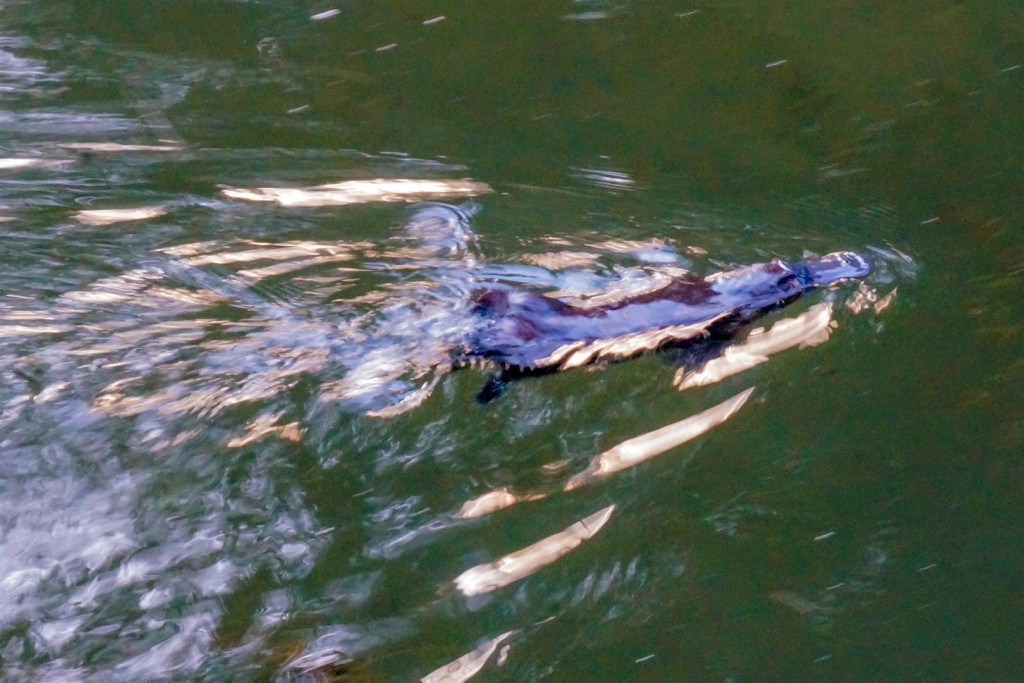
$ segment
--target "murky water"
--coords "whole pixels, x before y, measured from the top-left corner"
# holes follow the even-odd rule
[[[559,3],[440,8],[426,3],[160,2],[0,1],[0,678],[7,680],[580,680],[1009,679],[1020,663],[1021,456],[1024,439],[1022,336],[1024,15],[1016,4],[924,3]],[[476,401],[490,369],[451,369],[451,352],[475,323],[470,304],[481,283],[501,282],[582,303],[649,288],[686,269],[705,275],[746,264],[846,249],[868,253],[876,265],[868,279],[814,292],[748,326],[718,357],[675,351],[520,380],[487,406]]]

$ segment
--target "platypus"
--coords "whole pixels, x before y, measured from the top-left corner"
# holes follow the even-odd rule
[[[526,375],[537,375],[598,362],[616,361],[664,347],[711,343],[731,337],[744,324],[774,308],[784,306],[812,288],[828,286],[841,280],[864,277],[870,270],[870,262],[858,253],[845,251],[793,262],[773,260],[703,277],[687,273],[677,276],[660,288],[591,307],[571,304],[544,294],[502,285],[488,287],[476,296],[473,311],[479,320],[463,351],[466,360],[485,359],[495,362],[501,369],[480,392],[479,399],[485,403],[498,395],[509,380]]]

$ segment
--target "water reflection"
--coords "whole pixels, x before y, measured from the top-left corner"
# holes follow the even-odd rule
[[[562,531],[542,539],[520,550],[504,556],[493,562],[472,567],[455,578],[455,585],[467,597],[479,596],[523,579],[558,559],[598,532],[607,522],[614,510],[614,506],[609,506],[576,522]]]
[[[106,225],[124,222],[152,219],[163,215],[167,212],[161,205],[151,207],[141,207],[129,209],[84,210],[77,213],[75,217],[82,222],[92,225]]]
[[[699,367],[688,371],[685,367],[677,371],[674,383],[680,390],[714,383],[767,361],[770,356],[783,350],[795,347],[803,348],[820,344],[827,341],[835,323],[832,317],[832,307],[830,303],[822,303],[814,306],[797,317],[778,321],[767,332],[762,328],[753,329],[743,342],[726,348],[720,356],[708,360]],[[851,304],[851,311],[860,312],[861,308]]]
[[[485,640],[472,651],[452,662],[445,665],[421,678],[422,683],[461,683],[471,678],[483,668],[499,645],[515,633],[515,631],[509,631]],[[499,666],[503,663],[499,660]]]
[[[285,207],[308,207],[342,205],[358,203],[415,201],[476,196],[491,191],[485,183],[463,180],[374,179],[370,180],[357,180],[326,184],[308,188],[283,188],[263,187],[251,189],[237,188],[223,188],[222,193],[229,198],[260,202],[274,202]]]

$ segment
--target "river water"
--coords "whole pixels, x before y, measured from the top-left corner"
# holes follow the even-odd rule
[[[53,681],[702,680],[1009,680],[1019,675],[1021,618],[1024,278],[1024,12],[1018,2],[576,2],[514,3],[0,0],[0,679]],[[446,371],[450,350],[463,336],[475,287],[495,280],[582,301],[690,269],[704,275],[751,263],[844,249],[867,253],[876,265],[868,279],[812,293],[741,332],[721,378],[689,356],[665,353],[518,381],[486,406],[477,401],[487,368]],[[678,422],[667,444],[656,436],[612,447]]]

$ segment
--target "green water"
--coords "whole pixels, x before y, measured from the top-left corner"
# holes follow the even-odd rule
[[[0,0],[0,678],[7,680],[416,680],[505,634],[473,680],[1010,680],[1019,676],[1021,615],[1024,278],[1024,7],[1010,2],[574,2],[510,3]],[[402,202],[362,201],[299,207],[235,198],[224,191],[394,179],[474,182],[479,262],[573,267],[529,272],[550,290],[653,273],[665,263],[706,273],[742,264],[850,248],[874,255],[877,269],[863,286],[877,299],[895,291],[889,307],[855,314],[856,283],[813,294],[766,319],[768,325],[832,301],[836,326],[826,344],[781,352],[756,367],[706,387],[676,391],[673,361],[659,356],[525,380],[485,407],[474,400],[488,373],[473,368],[442,376],[423,402],[391,418],[370,417],[352,401],[353,368],[404,364],[383,392],[397,401],[425,382],[460,303],[401,231],[413,210]],[[652,460],[568,493],[563,482],[611,446],[707,409],[752,386],[752,398],[724,423]],[[609,522],[564,557],[482,597],[460,594],[455,577],[554,534],[611,504]],[[467,521],[453,516],[466,501],[497,488],[547,496]],[[88,211],[143,208],[151,214],[113,221]]]

